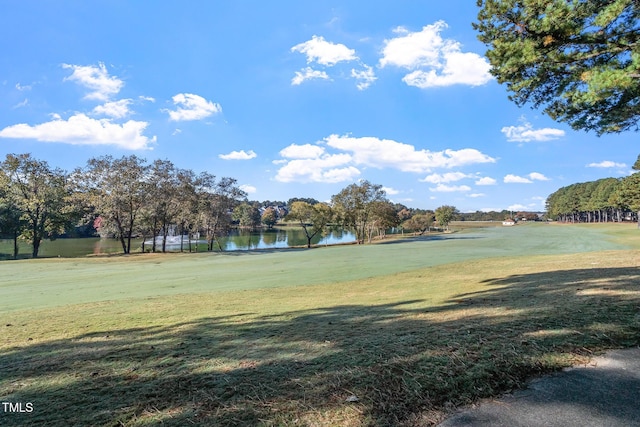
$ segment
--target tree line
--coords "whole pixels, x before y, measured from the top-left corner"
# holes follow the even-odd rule
[[[625,178],[606,178],[594,181],[573,184],[559,189],[548,197],[546,203],[549,218],[565,222],[620,222],[628,218],[640,220],[640,173],[637,172]],[[632,168],[640,172],[640,155]]]
[[[142,251],[166,251],[168,237],[172,235],[187,236],[186,240],[180,239],[180,250],[197,250],[197,245],[192,247],[192,240],[206,240],[208,250],[223,250],[218,238],[228,235],[231,228],[252,229],[262,226],[270,228],[282,220],[299,225],[306,235],[309,248],[314,237],[325,232],[330,225],[338,225],[353,230],[358,244],[384,237],[388,229],[399,228],[421,234],[431,231],[436,224],[445,231],[452,220],[476,219],[479,214],[462,214],[453,206],[444,205],[434,210],[414,209],[388,200],[382,186],[365,180],[349,185],[325,202],[310,198],[292,198],[287,201],[250,201],[235,179],[228,177],[219,178],[207,172],[196,174],[192,170],[178,168],[170,160],[156,160],[150,163],[134,155],[117,158],[106,156],[89,159],[85,165],[70,172],[50,167],[47,162],[36,159],[29,154],[9,154],[0,165],[0,236],[13,240],[13,258],[18,257],[18,240],[27,240],[32,246],[32,257],[37,258],[42,240],[73,236],[99,236],[118,239],[124,254],[131,253],[134,238],[142,238]],[[504,216],[500,213],[481,213],[485,215]]]
[[[118,238],[125,254],[131,253],[132,238],[141,236],[144,241],[151,237],[151,250],[164,250],[170,230],[176,228],[180,234],[202,233],[207,240],[209,249],[213,248],[215,240],[228,228],[233,220],[230,214],[246,195],[232,178],[218,178],[207,172],[196,174],[188,169],[180,169],[167,160],[156,160],[150,163],[134,155],[117,159],[107,156],[90,159],[84,167],[68,172],[49,166],[47,162],[36,159],[29,154],[9,154],[0,165],[0,233],[13,239],[13,257],[18,257],[18,238],[28,240],[32,247],[32,257],[37,257],[42,240],[55,238],[77,228],[94,229],[99,235]]]

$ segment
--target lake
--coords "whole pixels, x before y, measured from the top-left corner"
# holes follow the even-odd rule
[[[287,227],[255,232],[245,232],[234,230],[227,236],[218,240],[224,251],[233,251],[286,248],[298,246],[306,246],[307,240],[303,230],[299,228]],[[64,239],[60,238],[53,241],[45,240],[41,243],[39,257],[80,257],[92,254],[96,255],[123,252],[119,240],[113,239],[89,238],[74,238]],[[324,236],[317,236],[312,240],[312,244],[323,245],[330,245],[355,242],[355,235],[349,231],[337,228],[333,228]],[[13,244],[12,240],[0,240],[0,255],[4,258],[12,254]],[[21,241],[19,247],[20,255],[25,256],[31,254],[31,245]],[[132,252],[140,252],[142,239],[133,239],[132,244]],[[197,245],[197,251],[206,251],[207,245],[203,243]],[[181,249],[179,245],[167,246],[167,250],[173,251]],[[184,251],[188,251],[188,243],[184,242]],[[148,244],[144,247],[149,250],[152,246]],[[192,250],[196,251],[196,245],[192,244]],[[214,244],[214,250],[218,250],[218,246]],[[161,243],[156,250],[161,251]]]

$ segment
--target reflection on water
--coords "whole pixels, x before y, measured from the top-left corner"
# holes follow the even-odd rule
[[[281,228],[251,233],[234,230],[227,236],[219,239],[220,244],[224,251],[236,251],[262,249],[274,249],[301,246],[306,246],[307,240],[303,230],[298,228]],[[123,252],[120,241],[116,239],[84,238],[69,239],[45,240],[41,243],[39,255],[43,257],[79,257],[91,254],[97,255]],[[328,245],[355,242],[355,235],[347,230],[336,228],[330,230],[325,236],[317,236],[312,239],[312,245]],[[13,240],[0,240],[0,255],[13,254]],[[20,242],[19,253],[24,256],[31,253],[31,246],[25,242]],[[131,246],[133,252],[139,252],[142,244],[142,239],[132,239]],[[207,245],[201,240],[199,244],[192,243],[192,250],[203,252],[207,250]],[[180,251],[180,243],[165,246],[168,251]],[[189,242],[184,242],[183,251],[189,251]],[[157,246],[157,250],[161,251],[161,244]],[[214,250],[217,250],[217,246],[214,242]],[[150,245],[146,245],[146,250],[150,249]]]

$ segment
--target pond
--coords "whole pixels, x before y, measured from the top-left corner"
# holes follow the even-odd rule
[[[303,230],[299,228],[287,227],[255,232],[242,232],[234,229],[228,236],[219,239],[220,244],[224,251],[233,251],[286,248],[298,246],[306,246],[307,240]],[[119,240],[113,239],[87,238],[70,238],[68,239],[46,240],[41,243],[39,257],[80,257],[92,254],[106,254],[123,252]],[[349,231],[338,228],[333,228],[325,236],[317,236],[312,240],[312,244],[321,245],[330,245],[355,242],[355,235]],[[0,257],[5,258],[12,254],[13,244],[12,240],[0,240]],[[19,254],[25,256],[31,254],[31,245],[20,241]],[[133,239],[132,244],[132,252],[139,252],[141,249],[142,239]],[[204,243],[192,246],[192,250],[206,251],[208,246]],[[180,251],[180,245],[169,245],[166,250],[173,251]],[[189,251],[188,244],[185,240],[183,251]],[[145,247],[148,251],[152,246],[146,243]],[[157,251],[161,251],[161,245],[157,245]],[[214,250],[218,250],[218,246],[214,244]]]

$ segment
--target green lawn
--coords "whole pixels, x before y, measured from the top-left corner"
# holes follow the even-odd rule
[[[1,263],[0,306],[0,402],[33,402],[34,411],[29,414],[0,414],[0,425],[230,425],[427,425],[435,423],[452,407],[518,387],[530,376],[586,360],[590,354],[608,348],[640,344],[640,233],[632,226],[569,226],[532,224],[510,228],[483,229],[405,242],[292,251],[183,255],[178,254],[76,259],[27,260]]]
[[[0,273],[3,279],[0,285],[0,312],[120,299],[141,298],[188,293],[212,292],[331,283],[381,276],[433,266],[474,259],[549,254],[557,254],[619,249],[640,245],[640,232],[635,240],[625,237],[636,230],[632,225],[588,226],[575,227],[541,224],[530,224],[515,227],[476,229],[458,233],[428,236],[408,241],[391,240],[375,245],[353,245],[305,250],[289,250],[186,254],[160,254],[64,259],[51,259],[4,261],[0,263]]]

